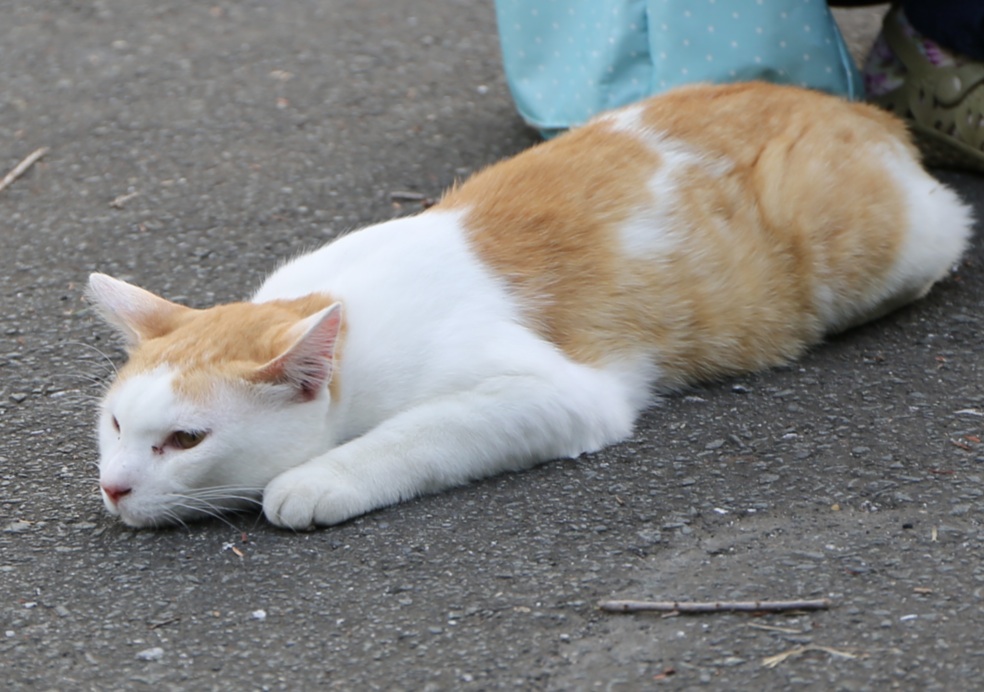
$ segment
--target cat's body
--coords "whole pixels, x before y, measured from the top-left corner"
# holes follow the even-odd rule
[[[283,265],[249,302],[194,312],[102,275],[93,275],[91,292],[100,309],[129,336],[132,357],[105,398],[100,424],[102,494],[108,508],[132,525],[154,525],[240,505],[243,498],[262,498],[266,516],[276,524],[298,528],[335,523],[382,506],[496,473],[595,450],[630,436],[634,420],[656,389],[783,363],[826,334],[871,319],[924,294],[960,256],[970,232],[969,214],[953,193],[923,172],[901,124],[878,110],[795,89],[756,85],[688,88],[599,117],[593,123],[479,173],[425,213],[364,229]]]

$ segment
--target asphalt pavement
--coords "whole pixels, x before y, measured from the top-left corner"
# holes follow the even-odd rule
[[[299,534],[274,529],[254,514],[164,531],[130,530],[104,513],[96,490],[95,401],[123,351],[80,296],[89,271],[105,271],[196,307],[243,297],[281,260],[349,229],[415,211],[459,178],[536,141],[514,113],[501,73],[492,4],[458,0],[31,1],[0,0],[0,175],[43,146],[48,151],[0,195],[0,681],[9,690],[299,690],[674,689],[961,690],[978,688],[984,672],[984,328],[984,250],[980,224],[967,260],[925,300],[821,346],[790,367],[700,387],[667,399],[644,416],[633,440],[596,454],[490,480],[374,513],[335,528]],[[670,600],[832,599],[830,610],[795,614],[612,615],[595,605],[611,597]],[[869,9],[842,15],[856,53],[862,53],[878,24]],[[941,174],[984,216],[984,180],[964,174]]]

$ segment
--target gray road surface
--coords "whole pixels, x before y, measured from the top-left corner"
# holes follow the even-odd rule
[[[0,672],[5,690],[378,689],[674,689],[961,690],[978,686],[984,669],[984,390],[982,317],[984,262],[981,232],[960,271],[919,304],[820,347],[795,366],[692,390],[647,413],[633,440],[599,454],[481,483],[372,514],[337,528],[300,535],[273,529],[255,515],[163,532],[129,530],[102,513],[95,486],[94,399],[120,349],[79,296],[87,273],[99,268],[198,307],[246,295],[278,261],[353,227],[415,211],[415,202],[394,203],[394,190],[437,196],[451,181],[534,142],[513,112],[500,72],[491,4],[462,0],[288,0],[195,3],[184,0],[0,1],[0,170],[6,171],[39,146],[51,151],[0,196]],[[714,599],[833,598],[834,609],[809,615],[661,617],[605,615],[594,604],[604,598]],[[876,25],[864,10],[846,20],[858,52]],[[981,178],[945,175],[984,214]],[[794,652],[769,668],[764,658]]]

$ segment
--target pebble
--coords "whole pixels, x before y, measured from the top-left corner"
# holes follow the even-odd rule
[[[135,656],[136,660],[147,661],[158,661],[162,659],[164,654],[163,648],[159,647],[152,647],[138,652]]]
[[[32,523],[21,520],[15,520],[6,526],[3,531],[7,533],[18,533],[23,532],[29,529]]]

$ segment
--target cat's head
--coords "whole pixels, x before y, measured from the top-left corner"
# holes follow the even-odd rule
[[[91,275],[88,295],[99,311],[125,338],[129,357],[102,400],[98,423],[100,487],[106,508],[131,526],[154,526],[178,522],[256,503],[264,486],[278,474],[306,460],[331,443],[327,416],[334,394],[333,378],[343,325],[340,305],[321,293],[295,300],[264,303],[236,303],[198,310],[173,303],[140,288],[102,274]]]

